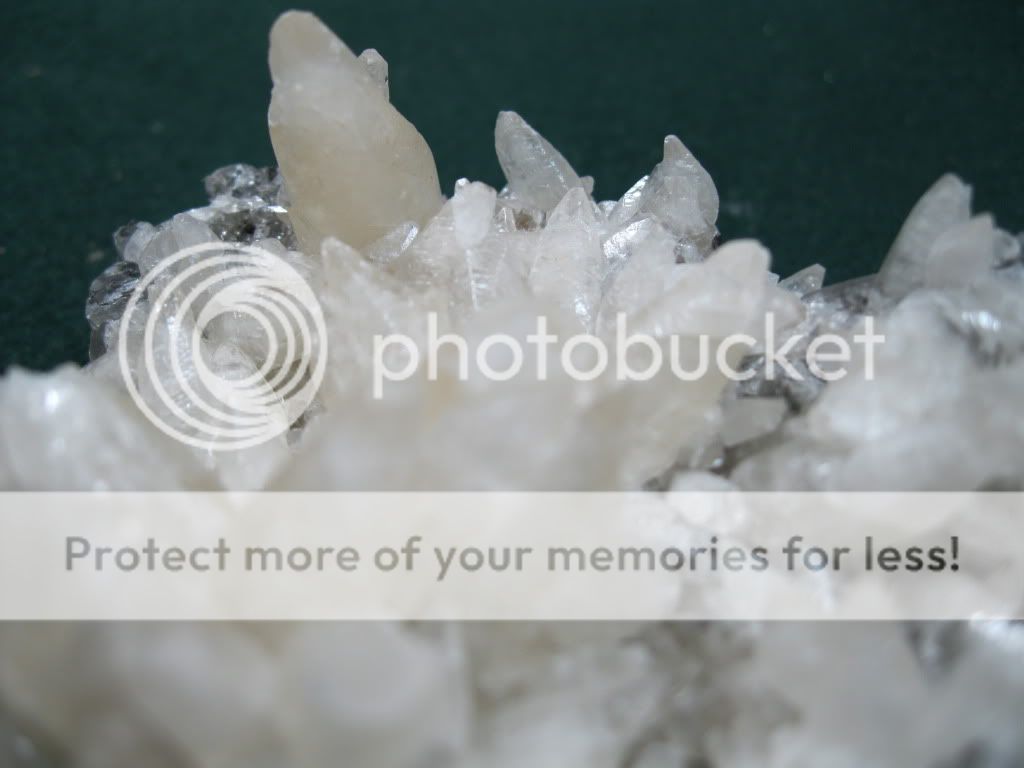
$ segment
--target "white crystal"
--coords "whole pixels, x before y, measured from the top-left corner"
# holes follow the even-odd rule
[[[931,245],[925,274],[924,285],[930,288],[956,289],[970,282],[979,276],[983,276],[996,265],[994,219],[989,215],[979,215],[948,229]]]
[[[808,294],[821,289],[825,278],[825,268],[819,264],[814,264],[779,282],[781,287],[793,292],[802,297]]]
[[[506,111],[499,113],[495,129],[495,146],[499,162],[513,194],[527,205],[545,212],[551,211],[572,188],[584,188],[584,183],[561,154],[545,139],[515,112]]]
[[[202,489],[212,487],[212,481],[184,447],[164,439],[119,388],[68,365],[47,374],[31,373],[15,368],[0,379],[0,486],[7,490],[172,490],[186,488]]]
[[[457,192],[453,200],[453,212],[456,240],[462,248],[471,248],[480,244],[490,231],[497,195],[494,190],[480,183],[472,183],[464,186]]]
[[[678,238],[692,244],[701,256],[710,250],[717,231],[716,224],[719,211],[719,195],[709,174],[677,137],[670,135],[664,140],[663,159],[646,178],[630,189],[609,216],[613,223],[625,223],[644,216],[653,216]]]
[[[886,295],[899,299],[924,284],[927,263],[933,246],[944,232],[969,220],[972,189],[955,175],[947,174],[938,180],[916,204],[900,231],[885,260],[879,273],[881,288]]]
[[[594,330],[607,264],[601,245],[602,230],[597,209],[592,200],[582,188],[577,187],[568,192],[551,213],[546,226],[538,237],[528,278],[530,287],[535,296],[552,300],[557,305],[576,316],[585,330]]]
[[[364,64],[371,77],[377,84],[385,98],[389,99],[390,94],[389,89],[389,70],[388,63],[376,49],[371,48],[363,51],[358,57]]]
[[[272,173],[235,165],[213,175],[210,205],[134,231],[118,248],[144,275],[181,247],[217,241],[260,215],[274,225],[251,237],[298,270],[315,292],[325,314],[331,362],[317,400],[302,414],[287,413],[290,435],[258,448],[217,457],[185,448],[150,425],[128,397],[114,354],[47,374],[10,370],[0,381],[0,487],[11,490],[184,490],[250,488],[274,490],[635,490],[649,483],[679,491],[806,490],[965,490],[1019,486],[1024,475],[1024,435],[1016,415],[1024,405],[1024,280],[1019,240],[970,210],[970,188],[954,176],[943,177],[912,210],[878,275],[826,288],[819,264],[779,281],[761,244],[740,239],[715,248],[718,194],[709,175],[675,136],[665,139],[664,159],[617,201],[594,202],[591,183],[515,113],[500,114],[494,139],[508,189],[460,179],[451,200],[442,201],[431,154],[421,136],[388,104],[387,63],[371,48],[357,58],[312,15],[286,13],[273,28],[271,133],[288,192],[282,196]],[[316,768],[341,762],[353,768],[568,766],[674,768],[682,764],[760,768],[1018,765],[1024,752],[1019,722],[1024,700],[1021,631],[1004,621],[950,625],[848,625],[407,624],[182,626],[112,625],[0,626],[0,703],[86,768],[199,765],[215,768]],[[419,374],[369,398],[374,334],[402,333],[424,348],[431,312],[441,333],[459,332],[472,344],[500,332],[524,344],[542,313],[560,338],[590,330],[614,347],[617,315],[661,344],[678,335],[688,369],[698,336],[752,335],[753,349],[735,349],[730,363],[763,371],[761,321],[772,311],[782,328],[806,335],[861,333],[867,311],[875,312],[887,341],[878,348],[875,380],[861,377],[862,356],[842,381],[728,383],[719,371],[687,383],[666,372],[646,382],[571,379],[549,348],[544,382],[533,359],[516,380],[461,379],[455,356],[440,354],[436,381]],[[214,369],[228,377],[251,373],[265,362],[259,334],[244,317],[224,316],[204,330],[200,343]],[[197,320],[158,326],[157,366],[188,365],[176,333]],[[710,520],[682,510],[673,536],[744,526],[742,514]],[[133,319],[126,340],[138,375],[142,318]],[[118,340],[112,318],[103,313],[108,351]]]

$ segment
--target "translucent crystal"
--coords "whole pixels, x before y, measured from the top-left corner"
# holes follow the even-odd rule
[[[141,273],[145,274],[158,265],[183,250],[190,247],[218,241],[218,239],[208,225],[188,213],[181,213],[158,228],[138,228],[126,245],[125,259],[137,263]]]
[[[506,111],[499,113],[495,129],[495,146],[499,162],[513,194],[527,205],[545,212],[551,211],[571,189],[584,187],[583,182],[562,155],[545,139],[515,112]]]
[[[937,307],[944,321],[968,346],[977,364],[988,367],[1011,363],[1024,355],[1024,304],[1019,300],[1024,286],[1022,277],[1000,276],[993,279],[972,282],[961,290],[944,294],[937,302]]]
[[[949,229],[940,236],[931,246],[924,281],[925,287],[955,289],[985,274],[996,265],[994,219],[989,215],[979,215]]]
[[[259,168],[244,164],[232,164],[218,169],[205,178],[204,185],[211,202],[224,195],[239,200],[256,198],[271,204],[277,203],[281,188],[281,180],[276,168]]]
[[[696,336],[702,334],[715,338],[724,338],[740,329],[748,330],[764,315],[769,254],[758,242],[750,240],[736,240],[720,248],[705,263],[673,267],[678,276],[655,300],[636,311],[637,320],[636,329],[667,337],[676,334]],[[724,296],[731,296],[733,301],[721,301]]]
[[[133,221],[118,228],[113,232],[112,239],[116,251],[119,257],[123,259],[126,246],[129,241],[137,230],[141,227],[146,227],[151,226],[145,223]]]
[[[881,268],[879,275],[881,289],[888,296],[898,299],[924,284],[927,264],[932,247],[942,234],[957,225],[967,222],[970,216],[972,189],[955,175],[947,174],[938,180],[916,204],[900,231]]]
[[[523,231],[535,231],[543,227],[546,219],[546,212],[530,206],[511,192],[510,188],[506,185],[498,194],[498,208],[496,212],[496,222],[500,224],[505,221],[504,230],[510,232],[518,230]]]
[[[682,277],[688,270],[677,268],[675,254],[676,239],[654,219],[649,218],[636,221],[614,232],[603,241],[602,248],[607,264],[604,305],[606,316],[618,311],[632,312],[649,303],[663,294],[666,288]]]
[[[704,255],[711,251],[718,231],[715,225],[719,210],[719,199],[717,190],[709,174],[677,137],[669,135],[664,142],[663,159],[650,174],[629,190],[608,218],[614,223],[625,223],[644,216],[653,216],[681,241],[681,253],[685,253],[687,245],[692,245],[697,255]]]
[[[995,234],[994,251],[994,260],[996,268],[1003,269],[1019,266],[1021,262],[1022,252],[1024,252],[1024,235],[1015,236],[1002,230],[997,230]]]
[[[381,266],[386,267],[395,261],[411,244],[419,233],[419,227],[414,222],[405,222],[364,248],[363,252],[367,260]]]
[[[529,284],[535,296],[549,299],[578,318],[584,329],[594,330],[607,264],[601,248],[601,228],[596,207],[582,188],[575,188],[566,194],[550,215],[546,226],[538,239],[535,257],[530,267]]]
[[[494,216],[495,192],[481,183],[466,183],[457,189],[455,195],[416,237],[398,259],[390,264],[389,271],[408,285],[433,292],[443,289],[446,293],[454,318],[470,316],[503,300],[527,295],[526,276],[529,259],[536,241],[533,236],[522,238],[502,236]]]
[[[138,284],[141,272],[137,264],[133,262],[119,261],[113,264],[94,280],[90,286],[85,311],[86,318],[92,330],[89,354],[91,360],[101,356],[107,351],[106,338],[109,324],[119,321],[132,294]]]
[[[288,249],[295,249],[298,245],[289,217],[282,207],[257,205],[252,207],[231,207],[212,212],[207,219],[207,223],[216,238],[228,242],[250,244],[269,239],[278,241]]]
[[[391,106],[379,83],[357,57],[312,14],[292,11],[279,17],[271,32],[270,65],[274,86],[268,117],[271,138],[288,193],[292,223],[306,251],[316,254],[324,237],[333,236],[355,247],[366,246],[406,220],[422,224],[438,211],[442,200],[433,157],[422,135]]]
[[[825,276],[825,268],[817,263],[801,270],[780,282],[780,287],[793,292],[799,296],[803,297],[822,288]]]
[[[363,51],[358,58],[362,61],[373,80],[377,83],[385,98],[389,99],[389,70],[387,62],[379,52],[375,49],[371,48]]]
[[[718,196],[710,177],[676,137],[666,138],[663,161],[616,201],[594,202],[591,179],[578,177],[561,154],[513,112],[499,115],[494,142],[509,186],[501,191],[463,178],[444,202],[428,147],[388,102],[386,62],[371,48],[357,58],[310,14],[288,13],[273,29],[271,134],[283,175],[245,165],[225,166],[206,179],[211,202],[158,225],[130,224],[114,236],[121,259],[93,282],[85,311],[97,341],[90,366],[34,375],[14,368],[0,379],[0,487],[10,490],[678,490],[1020,490],[1024,473],[1024,314],[1021,240],[970,209],[970,188],[954,176],[942,177],[910,213],[879,274],[825,287],[820,264],[778,281],[764,246],[748,240],[721,243],[716,228]],[[1011,766],[1021,765],[1024,631],[1012,622],[945,624],[478,624],[0,625],[0,765],[70,768],[38,759],[68,758],[79,768],[316,768],[341,762],[352,768],[591,766],[597,768]],[[262,446],[223,455],[185,447],[151,425],[129,398],[113,345],[125,341],[131,377],[141,375],[143,324],[154,319],[154,363],[168,385],[176,361],[186,383],[198,386],[190,347],[225,381],[255,375],[270,358],[260,330],[240,312],[224,313],[193,339],[194,311],[172,321],[151,291],[122,330],[121,316],[133,283],[185,246],[253,242],[296,270],[324,310],[329,356],[327,375],[315,401],[299,414],[282,407],[286,432]],[[433,380],[422,370],[371,398],[375,334],[403,334],[425,349],[430,323],[473,344],[502,333],[526,347],[541,314],[560,339],[588,330],[615,348],[615,323],[621,313],[630,332],[682,343],[683,366],[690,369],[699,338],[749,333],[753,342],[726,361],[754,375],[737,384],[716,370],[690,383],[663,371],[646,382],[569,377],[554,346],[507,382],[474,371],[462,378],[452,349],[439,353]],[[815,337],[864,333],[870,315],[885,338],[868,381],[859,355],[845,378],[831,382],[813,376],[802,357]],[[771,311],[783,333],[802,337],[786,357],[799,376],[768,377],[762,321]],[[746,526],[743,514],[705,519],[684,510],[665,541]],[[169,392],[174,405],[193,407],[181,386]]]

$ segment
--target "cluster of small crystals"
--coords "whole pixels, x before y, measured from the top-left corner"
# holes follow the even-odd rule
[[[516,113],[499,114],[494,143],[508,185],[501,191],[464,179],[445,200],[427,143],[389,103],[387,64],[375,50],[357,57],[313,16],[285,13],[272,32],[270,129],[281,172],[229,165],[206,179],[210,203],[157,226],[134,224],[115,235],[120,257],[90,289],[91,364],[38,374],[13,369],[0,383],[0,485],[7,489],[394,489],[961,490],[1021,487],[1024,466],[1024,278],[1020,241],[970,209],[970,189],[954,176],[941,178],[913,209],[878,275],[824,288],[824,269],[816,265],[783,280],[770,272],[768,252],[754,241],[718,242],[718,195],[710,176],[676,137],[666,138],[663,161],[618,200],[595,202],[592,183]],[[424,767],[715,768],[1018,765],[1024,754],[1024,632],[1010,623],[942,625],[650,625],[636,624],[113,626],[2,627],[0,676],[0,762],[20,766],[220,768]],[[188,245],[220,241],[255,243],[292,261],[313,286],[326,314],[331,365],[319,397],[284,439],[245,451],[212,456],[174,443],[143,419],[125,392],[112,349],[128,297],[138,281],[163,258]],[[425,340],[428,312],[471,341],[500,331],[524,342],[542,313],[560,337],[586,330],[613,342],[610,320],[625,312],[631,329],[660,338],[760,334],[768,311],[779,319],[779,332],[804,334],[788,356],[805,380],[767,378],[762,347],[733,362],[755,374],[738,385],[712,373],[692,383],[667,374],[646,382],[578,381],[556,374],[497,382],[455,377],[453,361],[441,359],[439,381],[416,377],[370,398],[371,337],[390,332]],[[826,385],[801,366],[807,343],[818,333],[859,333],[870,313],[887,340],[878,350],[874,382],[856,374]],[[259,368],[258,354],[230,324],[212,329]]]

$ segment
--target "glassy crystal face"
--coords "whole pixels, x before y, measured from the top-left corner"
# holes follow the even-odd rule
[[[270,205],[277,203],[282,190],[280,176],[276,168],[258,168],[241,163],[225,166],[216,170],[205,178],[204,187],[211,201],[224,196],[240,200],[258,199]]]
[[[85,311],[86,318],[92,330],[89,354],[91,360],[100,357],[107,352],[107,335],[112,332],[112,325],[119,321],[133,292],[137,286],[141,274],[138,265],[129,261],[117,261],[96,278],[90,286]]]
[[[8,490],[408,490],[960,490],[1021,488],[1024,466],[1024,281],[1020,240],[970,208],[970,188],[954,175],[941,178],[913,209],[878,274],[830,287],[819,264],[779,280],[764,247],[752,241],[721,242],[716,225],[720,198],[710,175],[677,137],[666,137],[662,161],[617,200],[600,200],[555,147],[513,111],[497,116],[494,147],[508,184],[501,191],[465,179],[444,199],[427,142],[389,102],[388,62],[373,48],[357,57],[312,15],[289,12],[272,31],[270,131],[281,171],[231,164],[206,177],[209,203],[157,225],[134,223],[114,233],[119,260],[93,281],[85,309],[93,334],[89,366],[36,374],[13,369],[0,380],[0,484]],[[1015,624],[977,622],[952,625],[618,625],[108,626],[0,627],[0,703],[0,763],[20,766],[320,768],[339,760],[352,767],[727,766],[1017,766],[1023,758],[1024,634]],[[289,263],[309,284],[323,309],[330,358],[321,392],[276,441],[227,455],[190,449],[152,428],[127,395],[114,352],[121,340],[137,368],[144,321],[157,315],[148,293],[138,322],[119,323],[137,282],[182,248],[220,243],[256,244]],[[633,328],[659,340],[748,333],[754,343],[733,362],[750,377],[735,383],[713,373],[688,383],[668,375],[643,382],[524,376],[508,381],[458,380],[448,359],[437,382],[415,377],[371,398],[374,334],[401,334],[425,344],[429,323],[472,340],[499,333],[524,342],[542,313],[561,336],[587,332],[614,344],[614,321],[621,312]],[[819,336],[863,334],[870,315],[884,336],[873,381],[855,374],[830,382],[808,370],[803,355]],[[230,314],[204,329],[199,344],[226,371],[263,371],[268,354],[257,327]],[[770,312],[783,335],[800,337],[781,357],[800,376],[767,376],[772,353],[759,329]],[[174,334],[197,318],[159,322],[160,367],[174,364]]]

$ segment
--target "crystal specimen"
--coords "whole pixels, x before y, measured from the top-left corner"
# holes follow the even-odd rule
[[[164,490],[176,488],[211,488],[211,481],[180,445],[168,445],[119,389],[68,364],[44,375],[14,369],[4,377],[0,391],[0,487],[7,489]]]
[[[232,242],[251,243],[272,239],[293,250],[297,245],[290,219],[281,203],[286,201],[278,171],[272,168],[257,168],[242,164],[235,164],[218,169],[205,179],[205,187],[211,202],[211,209],[204,214],[195,214],[204,220],[219,239]]]
[[[801,297],[813,292],[820,290],[823,286],[825,274],[825,268],[818,264],[814,264],[781,281],[780,286],[795,293]]]
[[[0,486],[12,490],[268,489],[729,490],[1022,489],[1024,433],[1016,414],[1024,403],[1024,276],[1020,240],[970,210],[970,187],[945,175],[915,206],[878,274],[827,287],[819,264],[781,280],[769,271],[769,253],[755,241],[717,242],[718,193],[710,176],[676,136],[666,137],[662,161],[617,200],[599,200],[554,147],[512,111],[499,114],[494,145],[508,185],[503,191],[463,179],[445,201],[425,140],[389,105],[387,63],[373,48],[356,57],[313,16],[294,12],[280,18],[272,33],[270,130],[281,171],[233,164],[206,178],[210,202],[159,225],[133,224],[114,235],[120,259],[92,283],[85,312],[95,333],[91,364],[37,375],[13,369],[0,380]],[[1023,762],[1024,630],[1012,623],[980,621],[953,625],[630,624],[115,625],[0,626],[0,755],[59,768],[317,767],[342,761],[353,768],[576,766],[655,768],[1010,766]],[[330,365],[318,397],[276,441],[228,455],[186,448],[153,427],[131,402],[117,368],[118,321],[134,284],[183,246],[256,243],[293,265],[315,292],[325,316]],[[439,330],[478,340],[497,332],[522,341],[542,313],[559,335],[588,331],[613,344],[617,314],[660,342],[748,332],[754,344],[730,361],[752,377],[735,383],[713,373],[691,383],[661,375],[646,381],[573,380],[547,356],[550,378],[459,379],[454,357],[438,356],[439,378],[409,377],[371,398],[372,334],[403,333],[423,345],[433,316]],[[855,373],[831,382],[812,374],[802,357],[815,338],[863,333],[870,314],[886,335],[871,382]],[[269,356],[251,322],[231,314],[204,328],[201,347],[225,373],[261,371]],[[784,357],[798,375],[770,378],[761,321],[769,311],[797,341]],[[176,360],[172,325],[162,321],[160,366]],[[140,326],[125,328],[127,348],[138,351]],[[140,320],[158,316],[147,295]]]
[[[389,70],[387,62],[376,49],[367,49],[360,54],[358,58],[363,62],[371,76],[380,88],[385,98],[389,99],[390,95],[389,86]]]
[[[213,200],[223,195],[242,200],[256,198],[268,204],[276,203],[281,192],[279,175],[276,168],[258,168],[240,163],[225,166],[213,172],[204,179],[204,186],[208,196]]]
[[[680,260],[693,261],[711,250],[717,233],[715,225],[719,210],[719,197],[711,177],[676,136],[667,136],[664,142],[663,159],[648,177],[632,188],[612,211],[609,217],[613,223],[623,223],[648,215],[653,216],[680,240]]]
[[[497,156],[508,183],[510,192],[525,204],[545,212],[551,211],[571,189],[584,187],[583,182],[562,155],[545,139],[515,112],[505,111],[498,114],[495,130],[495,143]]]
[[[968,221],[970,216],[971,198],[971,189],[956,176],[948,174],[938,180],[920,200],[911,212],[886,258],[879,273],[880,287],[886,295],[901,299],[913,290],[924,286],[933,248],[944,233]]]
[[[423,224],[440,208],[441,196],[433,156],[422,136],[388,101],[387,92],[381,87],[379,62],[370,69],[312,14],[292,11],[280,16],[271,32],[270,64],[274,87],[268,116],[272,143],[287,188],[292,222],[306,251],[316,254],[324,237],[333,236],[355,247],[364,247],[407,220]]]
[[[111,331],[109,324],[119,321],[126,308],[129,299],[136,287],[141,273],[138,265],[130,261],[117,261],[96,278],[90,286],[85,312],[86,318],[92,330],[92,339],[90,345],[90,359],[98,358],[107,351],[106,338]]]

